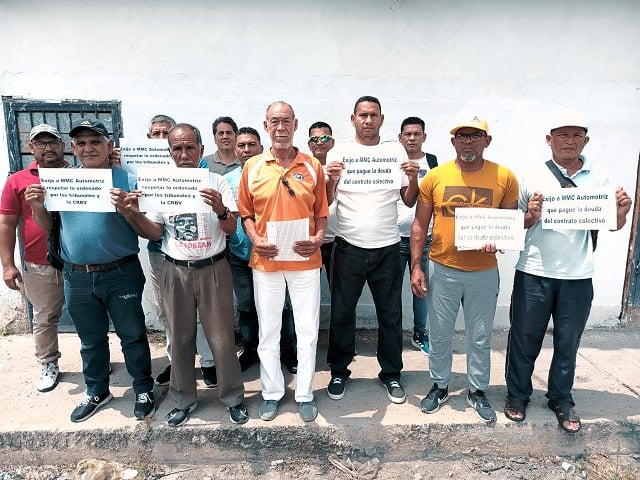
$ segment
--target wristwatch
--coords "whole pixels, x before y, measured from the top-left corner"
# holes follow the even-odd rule
[[[218,219],[223,221],[227,219],[230,211],[228,207],[225,207],[225,209],[223,213],[218,215],[217,216]]]

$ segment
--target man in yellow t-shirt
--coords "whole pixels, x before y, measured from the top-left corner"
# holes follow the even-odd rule
[[[491,337],[499,287],[499,279],[495,244],[488,243],[478,250],[457,250],[454,243],[455,207],[475,207],[516,209],[518,200],[518,185],[516,177],[509,169],[483,158],[483,152],[491,143],[487,122],[477,116],[462,119],[451,131],[451,141],[456,151],[456,158],[430,171],[421,182],[415,218],[411,234],[411,284],[414,295],[429,298],[429,367],[433,386],[421,403],[423,413],[435,413],[448,398],[448,385],[452,364],[452,341],[457,314],[463,304],[467,341],[467,375],[469,390],[466,400],[484,422],[491,423],[496,421],[496,415],[484,393],[489,384]],[[421,259],[429,223],[433,215],[432,243],[429,257],[434,264],[427,283],[421,265]]]

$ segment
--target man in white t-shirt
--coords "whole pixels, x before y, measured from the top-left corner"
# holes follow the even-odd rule
[[[417,162],[408,160],[405,150],[399,142],[381,142],[379,131],[384,120],[379,100],[371,96],[362,96],[356,102],[351,120],[355,130],[355,140],[336,145],[329,153],[327,159],[327,193],[329,202],[336,202],[337,230],[333,252],[331,317],[327,360],[331,369],[331,380],[328,387],[328,394],[331,399],[338,400],[344,397],[346,382],[352,372],[348,368],[355,354],[355,310],[365,282],[369,285],[376,308],[378,323],[378,341],[377,356],[381,369],[379,377],[387,391],[388,398],[394,403],[404,403],[406,396],[400,381],[402,366],[402,307],[401,294],[402,282],[400,262],[400,237],[397,224],[397,202],[401,197],[407,206],[414,206],[417,196],[419,166]]]
[[[424,120],[418,117],[407,117],[402,123],[398,139],[405,149],[409,159],[418,162],[419,166],[418,180],[424,177],[429,169],[438,165],[436,156],[422,151],[422,147],[427,137]],[[427,321],[427,311],[428,305],[427,298],[412,295],[412,302],[414,326],[411,341],[412,346],[427,356],[429,351]],[[402,277],[404,278],[406,266],[411,264],[410,245],[411,228],[415,215],[415,207],[407,207],[400,199],[397,204],[398,216],[398,226],[401,238],[401,261]],[[427,272],[428,258],[431,241],[432,222],[430,225],[422,257],[422,270]]]
[[[196,350],[196,322],[198,315],[210,347],[216,357],[219,399],[228,409],[232,423],[245,423],[249,418],[244,402],[244,389],[239,362],[235,350],[232,273],[225,254],[226,236],[235,232],[237,207],[229,184],[221,175],[210,172],[209,187],[200,190],[200,195],[212,211],[205,213],[179,212],[150,212],[146,216],[139,211],[136,198],[142,193],[137,191],[120,201],[126,205],[116,205],[139,235],[152,240],[162,239],[162,249],[165,259],[160,278],[171,337],[173,352],[169,394],[173,399],[175,407],[167,416],[168,425],[174,427],[184,424],[197,405],[194,359]],[[192,125],[181,123],[171,128],[168,139],[170,154],[178,168],[198,168],[203,149],[200,131]]]

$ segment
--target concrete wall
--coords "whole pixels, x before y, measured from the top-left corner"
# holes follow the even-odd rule
[[[589,116],[591,141],[585,153],[608,163],[614,180],[633,194],[639,145],[640,65],[638,58],[640,4],[634,0],[516,2],[512,1],[448,2],[441,0],[367,0],[308,2],[290,0],[217,2],[187,0],[180,2],[130,2],[118,1],[85,3],[5,0],[1,4],[0,94],[37,99],[121,99],[126,136],[144,136],[148,118],[161,112],[203,128],[206,154],[214,151],[209,125],[217,115],[232,115],[239,124],[260,127],[267,104],[278,98],[292,103],[301,122],[296,144],[304,147],[308,125],[320,118],[331,123],[339,140],[354,136],[349,120],[355,98],[367,93],[381,98],[385,120],[382,137],[396,138],[401,120],[412,114],[426,119],[429,135],[425,148],[443,161],[453,157],[448,131],[458,113],[469,110],[487,116],[494,139],[486,157],[519,171],[524,164],[546,160],[550,155],[544,140],[548,118],[562,106],[582,110]],[[591,325],[612,323],[619,312],[630,230],[628,226],[618,233],[602,233],[596,261],[596,293]],[[515,256],[508,253],[500,258],[502,289],[496,323],[505,327]],[[0,118],[0,170],[8,170],[4,123]],[[2,289],[2,309],[9,310],[20,301]],[[361,312],[366,318],[372,311],[368,296],[361,301]],[[410,312],[409,291],[405,292],[405,311]]]

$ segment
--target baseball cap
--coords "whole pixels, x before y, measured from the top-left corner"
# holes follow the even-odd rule
[[[29,139],[32,140],[38,135],[42,133],[47,133],[54,136],[59,139],[62,139],[61,135],[58,130],[54,127],[50,125],[46,124],[40,124],[35,126],[31,129]]]
[[[87,129],[104,136],[108,138],[109,136],[108,131],[103,123],[95,119],[91,118],[80,118],[73,123],[69,135],[70,137],[74,137],[78,132],[84,129]]]
[[[586,116],[580,112],[566,110],[558,113],[552,119],[550,127],[550,131],[563,127],[571,126],[583,128],[587,131],[588,129],[588,125]]]
[[[476,115],[464,115],[459,118],[457,123],[455,127],[450,131],[451,135],[455,135],[458,130],[465,127],[474,128],[481,130],[488,134],[489,130],[487,120],[483,119]]]

